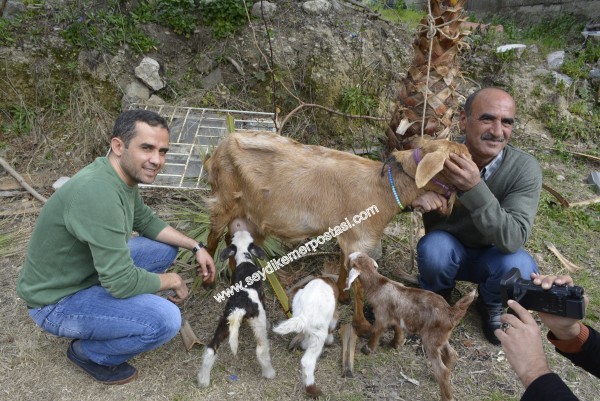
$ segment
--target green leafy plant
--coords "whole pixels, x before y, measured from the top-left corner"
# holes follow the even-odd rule
[[[10,122],[7,123],[2,126],[2,131],[8,135],[14,136],[18,136],[30,133],[34,124],[35,114],[32,110],[26,107],[22,106],[14,106],[8,110],[8,114],[10,118]]]
[[[244,0],[201,0],[200,5],[203,21],[212,28],[213,34],[216,38],[224,38],[234,32],[246,23],[246,12]]]
[[[367,93],[358,85],[354,85],[345,88],[342,92],[341,107],[344,112],[359,115],[371,115],[377,108],[377,100]]]
[[[120,6],[118,0],[109,0],[107,8],[97,11],[86,9],[84,3],[78,8],[66,8],[59,16],[59,22],[63,25],[63,29],[60,33],[67,43],[78,49],[85,48],[98,49],[113,53],[124,44],[128,44],[137,52],[141,54],[148,52],[155,48],[159,43],[149,37],[138,28],[138,24],[133,15],[121,13]]]
[[[170,0],[166,1],[162,0],[148,0],[141,1],[132,14],[134,19],[142,23],[154,22],[173,29],[178,34],[188,37],[192,34],[198,25],[198,7],[194,0]]]

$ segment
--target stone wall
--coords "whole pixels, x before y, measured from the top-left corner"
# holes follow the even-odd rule
[[[473,14],[480,18],[485,18],[494,15],[500,15],[513,18],[517,20],[530,21],[537,21],[543,17],[547,17],[552,18],[557,16],[561,13],[567,13],[572,14],[584,20],[594,18],[600,22],[600,0],[467,0],[465,9],[469,14]],[[410,7],[421,8],[427,8],[427,0],[405,0],[405,4]]]
[[[481,18],[497,14],[527,21],[536,21],[543,17],[555,17],[563,13],[567,13],[572,14],[584,20],[593,18],[600,19],[600,0],[468,0],[465,9],[469,12]]]

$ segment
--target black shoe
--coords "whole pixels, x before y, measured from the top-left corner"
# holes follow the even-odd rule
[[[451,301],[452,299],[452,292],[454,288],[453,286],[452,288],[448,288],[436,291],[434,292],[437,294],[443,297],[449,305],[452,305]]]
[[[499,345],[501,344],[494,332],[497,329],[501,327],[500,316],[505,313],[501,304],[495,305],[486,305],[480,297],[478,297],[476,304],[476,309],[481,318],[483,332],[487,340],[494,345]]]
[[[125,384],[130,382],[137,378],[138,372],[133,366],[125,362],[115,366],[106,366],[97,364],[86,357],[78,354],[75,352],[73,345],[77,340],[73,340],[70,344],[67,351],[67,357],[75,364],[92,376],[96,381],[106,384],[114,385]]]

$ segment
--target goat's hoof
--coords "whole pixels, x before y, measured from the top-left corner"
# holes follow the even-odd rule
[[[366,355],[370,355],[372,351],[370,347],[366,344],[361,348],[361,352]]]
[[[204,388],[208,387],[210,383],[210,378],[200,377],[199,375],[198,379],[198,383],[199,387]]]
[[[274,369],[270,368],[263,371],[262,376],[268,379],[272,379],[276,377],[276,372]]]
[[[307,395],[311,397],[312,398],[318,398],[322,396],[323,394],[316,384],[312,384],[307,386],[306,386],[305,390],[306,390]]]
[[[350,368],[346,368],[343,373],[342,377],[347,378],[354,378],[352,370]]]

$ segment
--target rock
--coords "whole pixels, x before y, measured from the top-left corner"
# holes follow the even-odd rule
[[[573,79],[566,75],[559,73],[555,71],[551,71],[554,79],[555,84],[558,84],[562,82],[567,88],[570,87],[573,82]]]
[[[209,74],[209,75],[202,79],[202,83],[201,84],[203,89],[211,89],[218,85],[219,84],[223,83],[223,78],[221,69],[217,68]]]
[[[205,54],[201,54],[199,58],[195,65],[195,67],[196,71],[203,75],[207,74],[215,68],[215,62],[212,58]]]
[[[150,105],[165,105],[166,103],[162,98],[154,94],[150,96],[146,103]]]
[[[593,185],[593,188],[596,193],[600,193],[600,172],[593,172],[587,177],[586,182],[588,184]]]
[[[277,9],[276,5],[267,1],[258,1],[252,6],[252,10],[251,12],[253,16],[258,18],[262,18],[263,13],[266,18],[270,18],[274,16]]]
[[[62,176],[53,183],[52,186],[55,191],[57,190],[63,185],[71,178],[67,176]]]
[[[5,5],[2,17],[8,19],[12,19],[22,13],[26,12],[26,7],[23,1],[16,1],[8,0]]]
[[[526,48],[526,45],[520,44],[508,44],[506,45],[498,46],[496,50],[497,53],[501,53],[509,51],[514,51],[518,59],[519,58],[520,58]]]
[[[150,96],[150,92],[149,88],[144,85],[140,82],[136,80],[127,85],[125,92],[125,96],[131,99],[135,102],[140,101],[144,102],[148,100]]]
[[[331,9],[331,3],[326,0],[312,0],[302,3],[302,9],[308,14],[318,15],[326,13]]]
[[[557,71],[560,69],[564,62],[565,52],[561,50],[562,51],[556,51],[549,54],[548,54],[547,58],[548,68],[551,70]]]
[[[165,84],[159,74],[160,65],[157,61],[153,59],[148,57],[144,57],[142,61],[135,69],[135,74],[137,78],[138,78],[152,89],[155,91],[162,89],[165,85]]]

